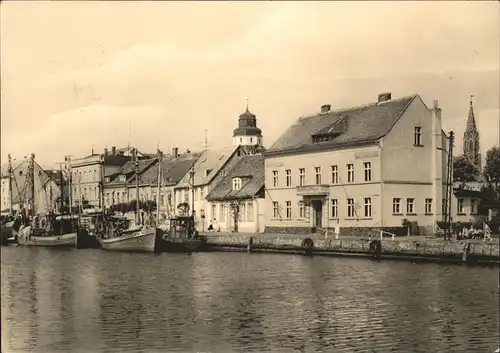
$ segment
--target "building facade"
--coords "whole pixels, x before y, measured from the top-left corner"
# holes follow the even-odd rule
[[[212,216],[209,221],[215,231],[251,232],[252,233],[264,232],[264,216],[265,212],[264,185],[264,157],[260,154],[246,155],[239,159],[237,163],[229,170],[227,174],[213,189],[206,197],[210,209],[209,214]]]
[[[72,160],[68,160],[71,172],[71,196],[73,206],[79,205],[83,202],[89,205],[99,207],[104,201],[100,198],[101,193],[102,181],[107,176],[111,176],[119,172],[122,166],[133,158],[131,151],[135,151],[139,159],[152,159],[149,157],[139,152],[134,148],[127,148],[117,149],[113,146],[110,151],[106,147],[102,153],[98,154],[94,153],[85,157]]]
[[[442,219],[443,178],[446,149],[441,123],[441,112],[436,100],[432,109],[428,109],[418,94],[393,100],[390,93],[379,94],[377,102],[357,107],[332,111],[329,105],[322,106],[319,114],[300,119],[283,134],[265,153],[266,217],[266,232],[299,233],[309,233],[337,227],[344,233],[351,233],[358,228],[375,228],[397,233],[404,231],[403,223],[407,221],[416,224],[421,233],[435,230],[437,221]]]
[[[207,202],[206,197],[213,189],[227,174],[227,173],[241,158],[249,153],[247,146],[242,146],[235,146],[213,150],[207,150],[203,152],[193,166],[193,175],[187,172],[174,188],[175,194],[174,198],[176,206],[177,213],[179,213],[178,205],[184,203],[188,205],[190,210],[194,205],[196,226],[201,230],[207,229],[210,220],[217,218],[217,214],[212,214]]]

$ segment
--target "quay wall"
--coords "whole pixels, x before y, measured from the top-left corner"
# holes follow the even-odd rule
[[[424,239],[412,240],[398,237],[393,240],[389,238],[380,239],[356,238],[342,238],[336,239],[332,237],[282,234],[242,234],[238,233],[226,234],[205,233],[207,241],[207,249],[214,251],[240,251],[263,252],[275,252],[322,255],[339,256],[358,256],[373,257],[381,259],[394,259],[452,261],[470,263],[487,263],[498,264],[500,257],[500,247],[498,242],[465,240],[461,241],[444,241],[440,239]],[[308,238],[313,241],[313,245],[303,242]]]

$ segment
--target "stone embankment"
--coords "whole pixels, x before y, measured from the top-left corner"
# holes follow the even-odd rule
[[[236,251],[259,252],[287,253],[332,256],[352,256],[380,259],[444,262],[454,262],[470,264],[499,264],[500,255],[498,241],[468,240],[464,241],[445,241],[441,239],[418,237],[398,237],[394,239],[388,238],[381,238],[342,237],[338,238],[312,235],[253,234],[231,233],[204,233],[207,239],[207,251]]]

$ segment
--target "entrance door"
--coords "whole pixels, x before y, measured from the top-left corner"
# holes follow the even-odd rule
[[[322,227],[322,211],[323,205],[321,200],[312,200],[311,203],[313,207],[314,211],[314,226],[316,230],[317,231],[319,230],[317,229]]]

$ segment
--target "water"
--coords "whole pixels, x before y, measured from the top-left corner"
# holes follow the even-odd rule
[[[68,250],[3,247],[1,251],[2,352],[167,352],[175,351],[190,352],[313,351],[348,352],[492,352],[499,347],[499,304],[498,268],[488,268],[396,262],[375,262],[364,259],[306,257],[289,255],[230,253],[210,253],[187,255],[122,254],[93,250]]]

